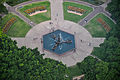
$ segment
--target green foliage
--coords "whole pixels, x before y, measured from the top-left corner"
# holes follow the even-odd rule
[[[99,80],[104,80],[108,72],[108,63],[106,62],[101,61],[101,62],[95,64],[96,69],[95,67],[96,75],[96,79]]]
[[[27,50],[27,48],[23,46],[24,47],[18,48],[16,45],[16,41],[13,41],[0,31],[0,67],[1,65],[0,70],[0,80],[67,80],[69,79],[64,76],[68,73],[68,70],[66,66],[61,63],[63,62],[59,62],[52,59],[47,58],[43,59],[43,55],[41,55],[37,49],[36,47],[36,49],[32,49],[28,48]]]
[[[0,0],[0,14],[4,14],[3,13],[7,14],[8,12],[6,8],[3,4],[6,0]]]
[[[104,66],[102,67],[107,70],[105,70],[105,71],[101,69],[102,74],[103,73],[106,73],[106,75],[101,74],[97,73],[98,76],[95,77],[99,80],[104,80],[102,79],[109,80],[119,80],[120,79],[119,74],[120,76],[120,41],[119,43],[118,38],[111,36],[106,40],[105,40],[103,44],[99,45],[102,47],[98,48],[95,48],[95,49],[92,54],[97,56],[99,58],[106,62],[108,62],[104,64],[105,65],[106,65],[106,67]],[[110,63],[109,64],[108,68],[107,69],[107,63]],[[96,70],[98,67],[99,66],[96,66]]]
[[[103,44],[100,45],[100,48],[95,48],[93,52],[91,53],[96,56],[105,62],[98,63],[94,66],[96,66],[95,70],[96,72],[96,79],[99,80],[120,80],[120,17],[119,19],[120,15],[120,0],[111,0],[113,1],[109,4],[108,5],[107,9],[112,15],[111,17],[115,20],[117,24],[116,25],[118,26],[114,26],[111,32],[108,33],[106,39]]]
[[[108,4],[107,10],[112,14],[112,18],[117,22],[119,22],[120,20],[119,16],[120,18],[120,0],[112,0],[112,2]]]
[[[29,1],[31,0],[6,0],[6,1],[9,5],[14,6],[23,2]]]
[[[73,79],[71,78],[78,76],[82,75],[82,74],[78,66],[77,65],[73,65],[75,66],[68,67],[69,71],[69,74],[68,74],[71,80]]]
[[[3,13],[7,14],[8,12],[6,8],[3,4],[0,4],[0,14],[4,14]]]
[[[120,33],[120,0],[112,0],[112,2],[108,4],[108,7],[106,9],[113,15],[111,17],[115,20],[118,26],[116,26],[114,32],[110,34],[118,38],[120,42],[120,35],[119,37]]]
[[[85,60],[80,63],[77,63],[77,64],[79,67],[81,73],[84,74],[85,74],[85,78],[83,79],[88,80],[96,80],[96,75],[95,68],[96,68],[95,64],[99,62],[98,60],[90,56],[89,56],[84,59]]]

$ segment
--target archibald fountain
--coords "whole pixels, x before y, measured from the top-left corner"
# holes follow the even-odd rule
[[[62,54],[67,52],[68,51],[75,49],[75,44],[74,35],[71,34],[63,31],[61,30],[56,30],[56,31],[49,33],[43,36],[43,48],[46,50],[50,50],[48,51],[53,52],[57,54]]]

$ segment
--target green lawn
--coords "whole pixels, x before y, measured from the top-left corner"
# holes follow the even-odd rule
[[[101,13],[99,14],[92,19],[88,24],[84,26],[91,34],[93,37],[105,37],[107,32],[105,30],[101,24],[97,21],[98,18],[102,18],[104,22],[105,21],[111,28],[112,30],[112,27],[116,26],[111,19],[110,19],[106,16],[103,14]]]
[[[104,58],[104,55],[99,53],[102,51],[105,51],[101,49],[103,48],[95,47],[94,48],[91,54],[98,57],[98,58],[102,59],[102,55]]]
[[[87,6],[86,6],[79,4],[71,2],[65,2],[63,3],[64,11],[64,18],[65,20],[69,20],[77,23],[78,22],[86,16],[91,12],[93,11],[93,9]],[[72,6],[76,7],[86,10],[88,10],[81,16],[75,14],[69,13],[67,12],[67,8],[68,6]]]
[[[72,78],[76,76],[80,76],[82,73],[80,71],[79,67],[77,65],[73,65],[75,66],[68,67],[69,71],[70,71],[69,76],[71,80],[72,80]]]
[[[12,24],[12,25],[6,34],[11,37],[24,37],[26,34],[31,28],[31,26],[30,26],[18,17],[10,13],[9,14],[5,16],[2,20],[2,22],[1,26],[3,27],[7,22],[8,21],[13,17],[17,19],[15,23]]]
[[[51,19],[50,5],[50,2],[46,1],[42,2],[33,3],[25,6],[22,6],[24,7],[19,10],[19,11],[28,18],[32,21],[38,24],[38,23],[46,21]],[[30,16],[24,12],[26,10],[37,6],[46,6],[46,7],[48,11],[46,13],[42,13],[34,15],[35,16]]]

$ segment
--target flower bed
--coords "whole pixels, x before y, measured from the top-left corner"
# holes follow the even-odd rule
[[[68,6],[68,10],[66,10],[70,13],[75,13],[73,14],[81,15],[86,12],[86,10],[75,7],[72,6]]]
[[[111,28],[110,28],[108,24],[100,18],[97,19],[97,20],[104,28],[107,32],[109,32]]]
[[[3,32],[6,33],[9,29],[12,24],[16,21],[16,18],[12,17],[14,18],[12,18],[7,22],[3,28]]]
[[[39,11],[43,12],[46,11],[46,7],[44,6],[38,6],[40,7],[36,7],[28,9],[24,11],[26,14],[30,15]]]
[[[37,15],[35,14],[44,13],[48,11],[46,10],[42,10],[44,11],[36,11],[36,12],[29,15],[30,16]]]

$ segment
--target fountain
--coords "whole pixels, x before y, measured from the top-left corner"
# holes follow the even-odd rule
[[[74,35],[71,34],[61,30],[58,30],[54,31],[45,35],[43,35],[43,49],[44,49],[57,54],[63,54],[71,50],[75,49],[75,44]]]

